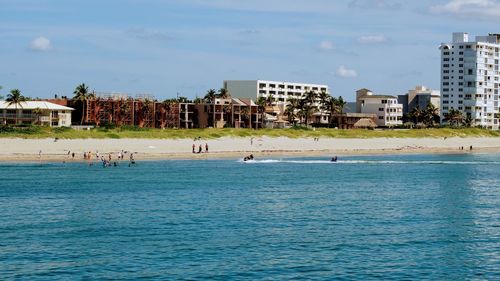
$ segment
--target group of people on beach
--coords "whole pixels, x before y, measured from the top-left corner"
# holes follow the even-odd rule
[[[94,155],[97,160],[101,161],[103,167],[119,166],[117,161],[113,161],[113,153],[111,152],[107,154],[107,158],[105,154],[100,154],[98,150],[97,150],[93,154],[92,151],[84,152],[83,155],[83,159],[87,161],[88,161],[89,167],[93,165],[92,159]],[[129,153],[129,160],[130,160],[128,165],[129,167],[134,164],[135,164],[134,154],[135,153],[122,150],[117,154],[116,160],[120,161],[124,160],[125,155]],[[73,159],[74,157],[74,152],[72,155]]]
[[[198,149],[196,152],[196,147],[197,147],[195,143],[193,143],[192,148],[192,153],[202,153],[203,151],[202,144],[200,144],[198,145]],[[205,143],[205,153],[208,153],[208,145],[209,144]]]

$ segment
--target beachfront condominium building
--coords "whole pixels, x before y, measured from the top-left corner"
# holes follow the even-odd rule
[[[395,126],[402,125],[403,105],[398,103],[397,97],[388,95],[376,95],[371,91],[364,88],[356,91],[356,112],[361,113],[374,114],[377,116],[376,119],[377,126],[386,127],[391,127]]]
[[[403,114],[407,114],[417,107],[422,110],[426,109],[429,103],[438,109],[440,109],[441,104],[440,100],[441,100],[440,92],[435,90],[429,89],[424,86],[418,86],[414,89],[410,90],[406,94],[402,95],[398,95],[398,103],[403,104]]]
[[[329,89],[327,85],[297,83],[278,81],[256,80],[228,80],[224,82],[224,87],[231,95],[235,97],[255,99],[272,97],[275,104],[286,104],[291,99],[300,99],[304,97],[306,92],[313,91],[319,93],[324,92],[329,94]]]
[[[468,33],[459,32],[461,33],[453,33],[452,43],[442,43],[440,47],[441,55],[441,92],[442,96],[441,107],[441,121],[446,124],[446,115],[452,109],[460,111],[466,118],[470,118],[473,125],[485,127],[491,129],[499,129],[499,120],[498,93],[500,73],[499,74],[500,46],[500,34],[490,34],[487,36],[476,36],[474,40],[470,40]]]
[[[71,126],[71,112],[75,109],[45,101],[27,101],[16,104],[10,104],[6,101],[0,101],[0,125],[9,125],[34,124],[45,125],[53,127],[67,127]]]
[[[286,104],[292,99],[303,99],[307,92],[313,91],[319,94],[323,92],[329,94],[329,89],[328,85],[299,83],[279,81],[257,80],[225,80],[223,86],[230,94],[232,96],[240,98],[254,99],[258,100],[261,98],[268,100],[271,106],[268,108],[274,108],[269,113],[266,108],[266,113],[272,114],[267,119],[274,119],[279,120],[283,117]],[[319,98],[314,105],[318,110],[313,114],[312,123],[328,123],[328,115],[320,110]]]

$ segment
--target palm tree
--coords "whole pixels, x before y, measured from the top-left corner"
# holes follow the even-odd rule
[[[285,115],[287,116],[289,124],[290,123],[294,123],[292,124],[296,125],[296,123],[295,119],[297,116],[296,112],[299,106],[299,100],[294,98],[288,100],[288,103],[285,109]]]
[[[338,119],[338,126],[340,127],[342,125],[341,122],[342,118],[343,110],[346,104],[346,101],[342,98],[344,97],[340,96],[336,99],[336,108],[337,110],[340,115]]]
[[[265,102],[266,106],[272,106],[275,101],[275,99],[272,95],[268,95],[268,96],[269,97],[265,98]]]
[[[215,89],[209,89],[206,94],[204,98],[204,101],[207,103],[213,103],[215,98],[216,98],[216,94],[217,94]]]
[[[74,95],[73,100],[78,101],[82,103],[82,108],[81,125],[83,124],[84,118],[86,114],[85,113],[86,102],[89,97],[93,96],[93,94],[89,96],[88,87],[83,83],[76,87],[74,91]]]
[[[447,121],[453,126],[459,126],[464,121],[464,117],[462,113],[459,111],[454,109],[450,109],[448,113],[445,114],[445,121]]]
[[[423,117],[424,123],[429,126],[434,126],[434,124],[439,122],[439,117],[440,119],[439,113],[439,109],[434,106],[430,101],[427,105],[426,109],[423,112]]]
[[[225,99],[230,98],[230,93],[226,90],[228,89],[222,88],[218,90],[220,91],[219,92],[218,97],[222,99]]]
[[[189,103],[189,102],[188,98],[183,96],[179,96],[177,99],[177,102],[182,103]]]
[[[14,89],[9,92],[11,93],[7,95],[7,97],[6,101],[8,102],[8,106],[13,105],[15,106],[15,123],[17,126],[18,120],[18,114],[17,109],[18,105],[22,107],[22,102],[26,101],[26,98],[21,94],[20,90],[16,89]]]
[[[413,123],[417,124],[420,123],[421,120],[423,116],[423,111],[419,108],[421,107],[417,106],[413,108],[409,113],[410,118],[412,119]]]
[[[298,106],[299,116],[305,120],[305,124],[307,128],[309,123],[309,119],[312,115],[313,113],[317,111],[315,104],[318,96],[316,92],[312,91],[307,91],[304,96],[299,102]]]
[[[310,98],[306,96],[304,99],[300,100],[299,105],[299,116],[301,116],[301,118],[304,118],[306,127],[308,126],[310,117],[312,116],[315,111],[316,113],[317,108],[310,102],[311,100]]]

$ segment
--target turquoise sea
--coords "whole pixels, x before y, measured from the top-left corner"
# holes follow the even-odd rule
[[[500,154],[465,154],[460,155],[411,155],[340,157],[338,163],[330,163],[327,158],[268,158],[246,163],[236,160],[217,160],[140,162],[131,167],[121,163],[116,167],[88,166],[83,163],[0,164],[0,280],[134,280],[141,279],[174,280],[296,280],[500,280]]]

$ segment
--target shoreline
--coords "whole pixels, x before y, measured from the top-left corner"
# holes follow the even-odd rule
[[[83,151],[92,151],[92,161],[98,161],[95,155],[97,151],[107,159],[108,155],[112,154],[112,161],[116,161],[118,152],[122,150],[132,152],[136,161],[229,159],[238,159],[252,153],[256,158],[271,157],[318,157],[376,155],[403,154],[455,154],[478,153],[500,153],[500,138],[422,138],[418,139],[400,138],[343,139],[337,138],[302,138],[294,139],[283,137],[266,137],[254,138],[250,137],[234,138],[224,137],[217,139],[198,140],[186,139],[169,140],[147,139],[78,139],[74,140],[34,139],[0,139],[0,162],[36,162],[40,161],[59,162],[84,162]],[[192,153],[193,143],[197,151],[201,145],[203,153]],[[205,154],[205,144],[209,144],[209,152]],[[126,154],[123,161],[128,161],[129,154]],[[74,160],[68,152],[76,154]],[[41,159],[38,157],[41,149]]]

